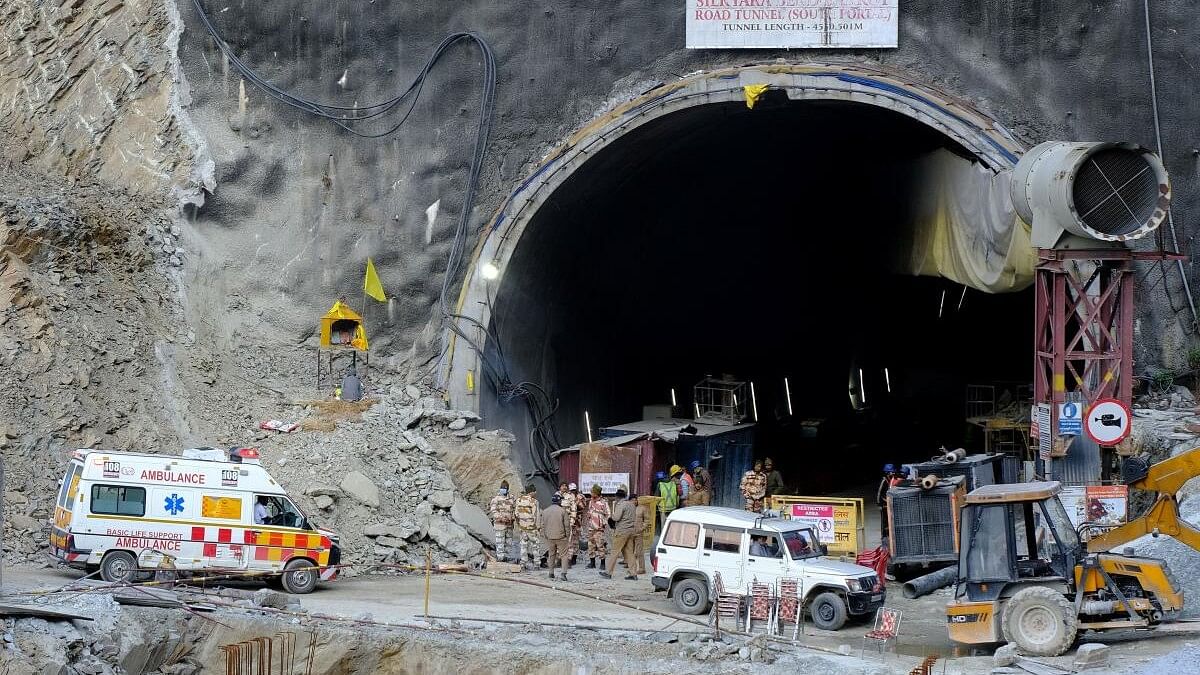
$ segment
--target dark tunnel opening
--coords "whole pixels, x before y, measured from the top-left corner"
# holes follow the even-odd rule
[[[668,403],[676,390],[675,417],[692,418],[692,385],[708,374],[755,382],[758,417],[754,454],[774,457],[790,486],[803,494],[831,493],[878,480],[881,463],[927,460],[941,446],[983,448],[965,421],[967,384],[1026,382],[1031,368],[1032,302],[1031,293],[987,294],[944,279],[896,273],[921,179],[913,162],[940,149],[970,158],[969,153],[940,132],[903,115],[878,107],[846,102],[789,102],[784,98],[748,110],[744,104],[708,104],[672,114],[633,130],[594,156],[560,186],[532,219],[501,277],[489,291],[493,307],[488,359],[502,364],[513,382],[533,382],[561,402],[552,422],[562,445],[585,441],[584,412],[595,429],[643,419],[643,406]],[[522,448],[529,448],[532,416],[507,388],[485,380],[481,409],[489,424],[514,430]]]

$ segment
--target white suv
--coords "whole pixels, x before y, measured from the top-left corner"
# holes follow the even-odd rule
[[[708,610],[713,593],[715,573],[720,572],[725,591],[747,594],[752,581],[776,585],[780,578],[793,578],[801,581],[801,592],[816,627],[827,630],[837,630],[843,626],[848,616],[872,613],[884,603],[885,592],[874,571],[868,567],[825,559],[826,547],[819,543],[814,530],[800,523],[729,508],[707,507],[686,507],[672,512],[652,553],[652,583],[656,590],[666,590],[680,612],[698,615]]]

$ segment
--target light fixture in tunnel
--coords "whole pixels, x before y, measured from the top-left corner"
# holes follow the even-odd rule
[[[885,381],[887,393],[891,394],[890,376],[889,369],[885,367],[884,369]]]
[[[785,390],[785,395],[787,406],[788,414],[789,416],[793,415],[792,402],[790,392],[790,386],[787,378],[785,376],[784,380]]]
[[[756,423],[758,420],[758,415],[755,389],[754,384],[751,380],[750,384],[751,406],[752,409],[753,419]]]
[[[863,374],[863,371],[860,367],[858,370],[858,384],[860,400],[865,405],[867,401],[865,393],[865,386]]]
[[[587,437],[588,443],[592,443],[593,439],[589,413],[586,409],[584,412],[585,420],[585,426]]]
[[[676,407],[677,405],[676,390],[673,388],[671,388],[670,393],[671,399],[671,403],[672,407]]]
[[[699,420],[700,418],[700,411],[699,404],[694,402],[694,419]]]
[[[484,279],[489,281],[497,279],[500,274],[500,270],[494,261],[489,261],[483,264],[480,271]]]

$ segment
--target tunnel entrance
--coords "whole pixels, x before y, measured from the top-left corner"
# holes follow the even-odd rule
[[[920,164],[937,152],[976,162],[978,155],[943,132],[891,109],[852,101],[797,101],[781,95],[760,100],[753,110],[740,101],[693,106],[642,124],[588,157],[539,204],[496,279],[482,281],[487,314],[477,404],[487,424],[513,430],[533,472],[545,468],[549,449],[586,441],[585,413],[594,431],[643,419],[644,406],[669,405],[674,390],[674,417],[693,417],[692,385],[708,375],[756,383],[755,455],[774,458],[790,487],[802,493],[826,494],[877,481],[881,464],[927,460],[941,445],[982,450],[982,438],[966,424],[968,384],[989,382],[1013,394],[1030,375],[1033,301],[1030,292],[986,293],[943,278],[906,273],[912,248],[911,222],[930,179]]]

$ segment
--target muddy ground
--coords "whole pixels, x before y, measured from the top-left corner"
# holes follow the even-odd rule
[[[903,599],[895,582],[888,585],[889,605],[904,612],[899,641],[882,654],[868,649],[861,659],[862,635],[870,628],[869,621],[853,622],[837,632],[818,631],[809,624],[794,644],[767,643],[761,652],[738,654],[747,639],[730,635],[728,644],[710,642],[711,630],[675,613],[664,593],[654,593],[646,576],[637,581],[605,580],[578,564],[570,573],[571,581],[552,589],[519,582],[549,583],[542,572],[489,578],[433,576],[429,585],[429,613],[434,619],[424,619],[425,583],[424,575],[386,576],[363,575],[323,585],[317,592],[299,598],[298,614],[262,613],[255,609],[222,609],[198,619],[174,609],[175,619],[192,621],[184,636],[193,634],[192,658],[203,672],[222,672],[225,658],[216,646],[281,631],[310,632],[322,636],[356,633],[354,644],[322,641],[323,665],[343,663],[339,649],[346,648],[358,659],[363,651],[386,655],[397,642],[424,645],[428,671],[440,671],[434,661],[457,653],[440,642],[447,638],[485,672],[509,669],[504,662],[519,653],[528,671],[563,672],[583,666],[595,672],[640,672],[650,665],[694,672],[721,671],[817,672],[809,668],[842,673],[872,672],[907,673],[929,654],[938,657],[934,672],[978,674],[992,671],[991,649],[971,650],[952,644],[946,636],[943,609],[947,591],[915,600]],[[1153,661],[1170,662],[1200,641],[1189,623],[1155,631],[1105,635],[1103,641],[1111,647],[1110,668],[1096,672],[1140,672]],[[71,570],[21,570],[6,570],[5,590],[8,595],[34,589],[60,588],[80,576]],[[37,600],[61,607],[77,607],[80,596],[56,596]],[[360,672],[399,672],[378,663],[359,661]],[[1073,655],[1039,661],[1069,668]],[[605,599],[621,600],[647,611],[610,604]],[[143,612],[140,608],[120,608],[106,611]],[[1079,643],[1096,640],[1084,635]],[[254,590],[252,583],[237,587]]]

